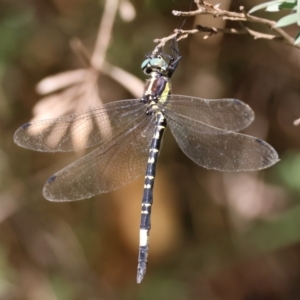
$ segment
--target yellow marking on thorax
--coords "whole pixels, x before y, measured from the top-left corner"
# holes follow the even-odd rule
[[[168,81],[165,86],[165,88],[159,99],[160,102],[164,103],[166,101],[171,89],[170,83]]]

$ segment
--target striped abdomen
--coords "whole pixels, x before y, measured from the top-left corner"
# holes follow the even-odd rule
[[[148,164],[147,165],[142,203],[141,216],[140,233],[139,255],[138,259],[137,282],[140,283],[145,275],[147,263],[147,259],[149,247],[149,232],[151,228],[151,208],[153,201],[153,190],[156,167],[157,160],[161,143],[163,136],[164,131],[166,127],[166,121],[164,115],[159,111],[155,113],[157,118],[154,133],[149,152]]]

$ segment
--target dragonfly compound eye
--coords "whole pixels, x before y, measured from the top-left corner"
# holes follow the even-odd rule
[[[146,61],[145,59],[141,65],[141,68],[146,75],[147,73],[147,75],[151,73],[152,70],[151,65],[151,59],[146,59]]]
[[[141,66],[142,69],[144,73],[148,75],[152,72],[157,71],[163,73],[167,71],[168,65],[165,61],[161,56],[156,56],[158,57],[144,60]]]

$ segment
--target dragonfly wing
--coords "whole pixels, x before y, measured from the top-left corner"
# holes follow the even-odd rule
[[[266,168],[272,165],[278,161],[278,154],[269,144],[257,138],[235,132],[222,130],[218,128],[210,126],[201,122],[193,120],[179,114],[170,113],[166,113],[167,121],[176,140],[180,147],[187,156],[197,164],[206,168],[222,171],[252,171]]]
[[[154,116],[145,117],[144,115],[133,127],[108,140],[95,150],[50,177],[44,187],[43,193],[45,198],[52,201],[69,201],[78,200],[91,197],[98,194],[111,191],[120,187],[139,177],[145,170],[151,141],[154,131],[154,126],[152,126],[154,121]]]
[[[254,113],[248,105],[237,99],[219,99],[211,100],[179,95],[170,95],[167,101],[163,105],[163,109],[179,114],[211,126],[230,131],[238,131],[243,129],[250,125],[254,119]]]
[[[56,152],[60,151],[64,152],[80,150],[98,145],[108,138],[130,125],[131,121],[139,116],[144,114],[146,108],[144,104],[137,99],[112,102],[101,107],[80,113],[76,113],[66,116],[54,119],[37,121],[25,124],[18,129],[14,135],[14,139],[15,143],[22,147],[38,151],[49,152]]]

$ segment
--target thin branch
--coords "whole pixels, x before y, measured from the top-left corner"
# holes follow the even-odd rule
[[[219,33],[228,34],[247,34],[251,35],[255,39],[261,39],[276,40],[281,41],[284,39],[281,37],[279,37],[275,35],[266,34],[256,31],[255,31],[243,26],[244,27],[239,29],[233,28],[224,28],[208,27],[198,24],[197,26],[196,24],[196,29],[200,32],[205,32],[209,34],[203,37],[205,38],[205,39],[213,35],[215,35]]]
[[[105,6],[102,19],[100,23],[99,28],[98,34],[93,53],[91,59],[91,65],[96,69],[100,70],[104,62],[107,50],[109,45],[112,32],[112,28],[114,23],[117,10],[119,2],[118,0],[105,0]]]
[[[167,37],[160,39],[156,39],[154,42],[158,43],[157,48],[160,48],[164,46],[166,42],[172,39],[177,36],[177,40],[183,39],[192,34],[195,34],[199,32],[206,32],[210,33],[203,38],[207,38],[213,35],[219,33],[242,34],[247,34],[251,35],[255,39],[260,39],[275,40],[289,45],[300,49],[300,46],[294,44],[294,38],[287,34],[284,30],[280,28],[276,28],[276,22],[268,19],[258,17],[248,14],[242,6],[240,8],[241,12],[233,12],[225,10],[220,9],[218,5],[214,5],[204,1],[200,0],[194,0],[197,6],[197,10],[193,11],[186,12],[180,11],[173,11],[173,15],[178,16],[182,16],[187,17],[199,15],[210,15],[216,18],[221,18],[224,20],[228,20],[242,22],[247,22],[261,24],[263,25],[275,33],[274,35],[270,34],[266,34],[261,32],[255,31],[245,26],[240,29],[224,29],[212,27],[208,27],[200,25],[197,25],[196,29],[190,30],[178,30],[173,34]]]

